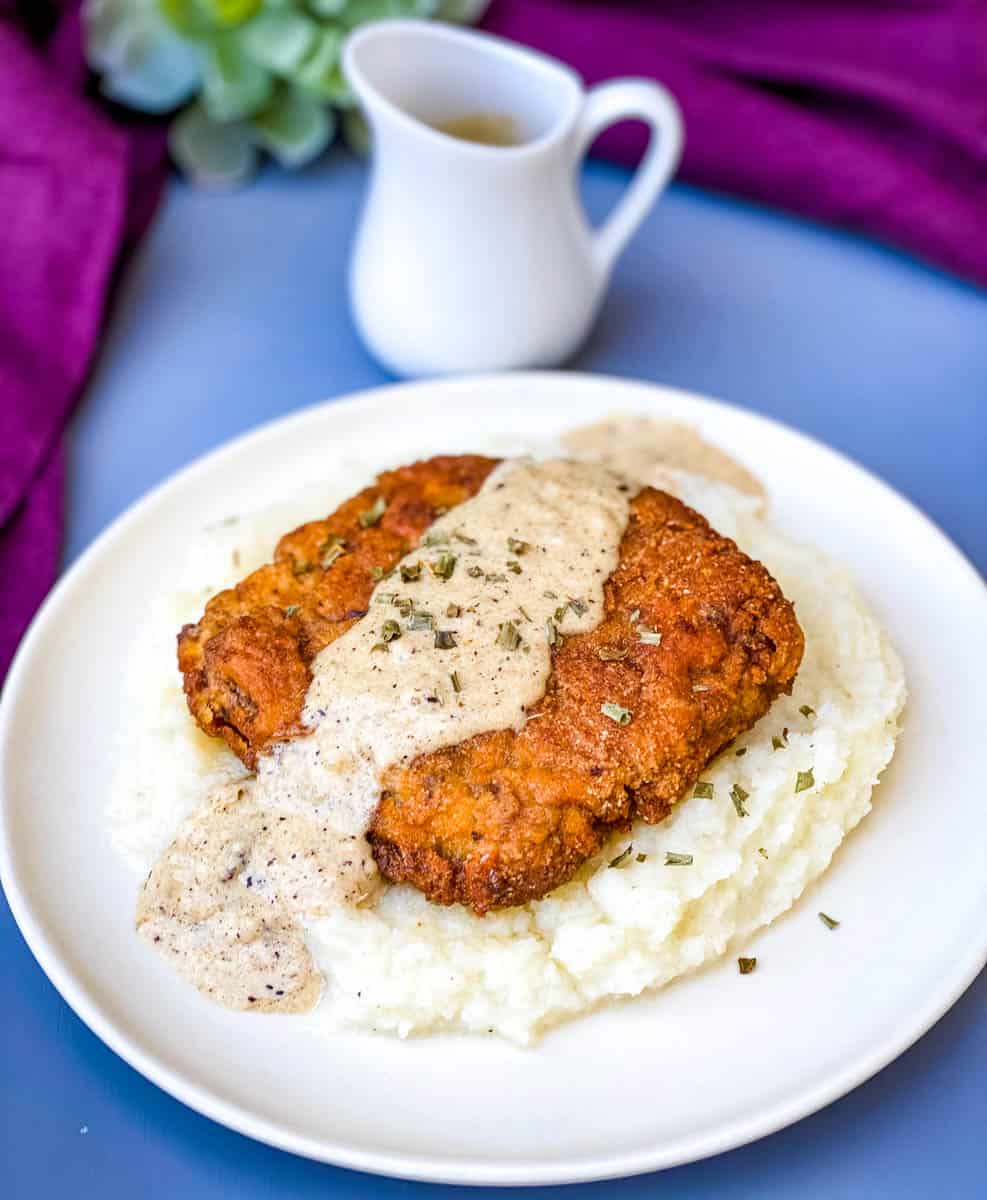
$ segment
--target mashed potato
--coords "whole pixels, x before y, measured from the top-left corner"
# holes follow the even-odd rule
[[[715,527],[768,566],[794,604],[806,636],[806,654],[792,696],[779,698],[762,721],[705,770],[702,787],[657,828],[640,824],[612,840],[572,881],[537,903],[480,918],[460,907],[435,907],[411,887],[388,887],[372,908],[343,908],[307,926],[309,944],[326,977],[326,991],[317,1013],[329,1028],[353,1027],[407,1035],[443,1031],[492,1031],[523,1044],[546,1028],[612,997],[632,996],[661,985],[726,952],[788,909],[827,866],[844,837],[870,809],[872,788],[892,755],[906,689],[900,662],[843,571],[812,549],[783,537],[764,522],[760,498],[669,467],[653,480],[705,514]],[[213,784],[245,773],[229,750],[199,733],[186,710],[174,661],[174,634],[181,622],[196,618],[206,598],[266,560],[279,533],[329,508],[336,499],[318,490],[262,515],[209,529],[190,553],[187,588],[155,611],[131,671],[134,724],[121,743],[121,768],[107,813],[115,845],[143,875]],[[691,857],[690,865],[665,865],[668,854]]]

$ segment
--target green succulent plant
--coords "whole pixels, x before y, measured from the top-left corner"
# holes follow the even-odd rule
[[[114,102],[148,113],[175,113],[168,132],[172,158],[191,180],[208,187],[233,187],[252,176],[264,151],[286,167],[299,167],[319,155],[340,127],[344,139],[358,152],[366,152],[367,132],[341,70],[341,46],[348,31],[366,22],[397,16],[441,19],[463,23],[478,21],[490,0],[83,0],[87,61],[101,77],[101,91]]]

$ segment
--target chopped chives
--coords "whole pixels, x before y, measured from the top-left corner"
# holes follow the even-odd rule
[[[632,719],[632,711],[614,702],[606,702],[601,705],[601,713],[617,724],[623,726],[628,725]]]
[[[428,565],[430,570],[435,577],[445,581],[451,577],[455,569],[457,561],[457,556],[448,552],[444,552],[435,561],[430,561]]]
[[[692,854],[679,853],[667,851],[665,855],[665,866],[687,866],[692,865],[694,860]]]
[[[616,661],[621,661],[627,657],[629,653],[627,647],[600,647],[597,651],[597,656],[600,660],[605,662]]]
[[[371,507],[359,514],[358,520],[361,527],[368,528],[377,524],[380,520],[387,508],[387,502],[383,496],[379,496]]]
[[[515,624],[511,620],[500,624],[496,644],[500,647],[510,651],[517,649],[521,642],[521,636]]]
[[[608,867],[611,869],[619,866],[631,855],[633,848],[633,844],[631,843],[619,854],[614,859],[609,862]]]

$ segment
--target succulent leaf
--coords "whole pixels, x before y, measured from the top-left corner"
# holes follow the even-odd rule
[[[210,119],[220,122],[243,119],[256,113],[269,102],[274,88],[274,81],[269,71],[252,60],[243,52],[237,40],[231,36],[217,35],[204,49],[202,102]]]
[[[257,164],[257,154],[249,128],[240,122],[220,123],[211,121],[204,108],[197,103],[190,106],[173,121],[169,133],[169,147],[174,161],[193,182],[205,188],[228,189],[239,186],[255,172]]]
[[[340,106],[352,105],[354,99],[341,69],[341,51],[344,35],[340,28],[329,26],[323,28],[306,58],[292,73],[293,82],[325,100]]]
[[[263,0],[198,0],[214,24],[221,28],[232,28],[245,22],[255,15],[263,7]]]
[[[244,51],[257,63],[282,76],[290,75],[312,49],[318,33],[318,24],[311,18],[298,11],[286,8],[261,12],[236,32]]]
[[[284,166],[297,167],[309,162],[320,154],[330,140],[335,130],[335,120],[332,112],[316,99],[291,86],[280,86],[268,107],[252,119],[251,125],[256,141]]]
[[[130,4],[124,0],[90,0],[84,11],[87,59],[92,68],[102,74],[101,91],[115,101],[146,112],[161,113],[173,110],[193,95],[201,80],[201,60],[196,48],[181,38],[163,19],[153,3]]]

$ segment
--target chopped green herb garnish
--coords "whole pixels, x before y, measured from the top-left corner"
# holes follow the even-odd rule
[[[747,752],[747,747],[741,747],[735,751],[735,757],[743,757]]]
[[[488,573],[485,577],[486,582],[494,582],[492,583],[507,582],[507,577],[502,573]]]
[[[764,859],[768,860],[768,854],[766,850],[762,847],[758,848],[758,852]]]
[[[507,561],[506,566],[507,570],[517,575],[522,574],[522,568],[519,562],[511,560],[512,561]]]
[[[299,605],[292,605],[284,610],[285,617],[290,618],[296,615],[299,610]]]
[[[451,535],[453,539],[463,544],[471,546],[475,546],[478,544],[476,539],[468,536],[460,530],[454,530]]]
[[[811,767],[807,772],[798,771],[795,789],[795,795],[813,787],[815,783],[814,778],[813,770]]]
[[[371,653],[380,652],[385,652],[389,651],[389,646],[382,642],[376,642],[371,648]]]
[[[455,633],[449,630],[436,630],[434,644],[436,649],[449,649],[454,648],[457,644]]]
[[[739,974],[744,975],[752,973],[755,969],[757,965],[757,957],[738,957]]]
[[[457,618],[461,616],[462,610],[458,604],[450,603],[447,607],[445,614],[447,618]]]
[[[646,853],[641,852],[636,855],[636,860],[639,864],[645,862],[648,857]]]
[[[834,930],[840,925],[840,921],[833,918],[824,912],[819,911],[818,915],[823,924],[830,930]]]
[[[521,636],[516,626],[513,622],[509,621],[500,624],[496,644],[500,647],[510,651],[517,649],[521,642]]]
[[[526,553],[531,548],[528,542],[512,537],[508,537],[506,543],[509,550],[514,554],[520,556]]]
[[[555,609],[553,616],[556,623],[561,623],[564,619],[566,611],[566,606],[560,606]]]
[[[442,531],[429,530],[421,540],[421,546],[426,547],[431,547],[449,544],[449,535]]]
[[[319,550],[321,565],[324,569],[328,569],[339,557],[346,553],[346,541],[337,535],[332,535],[320,546]]]
[[[377,524],[380,520],[387,508],[387,501],[380,495],[371,507],[359,514],[358,520],[361,527],[368,528]]]
[[[549,646],[554,646],[560,643],[561,640],[557,626],[553,620],[550,619],[546,621],[546,633]]]
[[[654,645],[656,646],[661,644],[662,637],[661,633],[652,628],[644,626],[639,626],[637,630],[639,641],[644,644]]]
[[[390,619],[384,622],[380,630],[380,637],[385,644],[401,637],[401,628],[397,621]]]
[[[374,566],[370,568],[369,574],[375,582],[381,581],[384,577],[386,572],[384,568],[380,566]]]
[[[619,725],[624,726],[628,725],[632,719],[632,711],[613,702],[606,702],[601,705],[601,713]]]
[[[483,576],[484,572],[482,568],[476,565],[467,568],[467,575],[473,578],[478,578]]]
[[[583,615],[588,612],[588,605],[580,598],[569,598],[567,606],[578,616]]]
[[[802,715],[807,718],[811,716],[815,715],[815,710],[807,705],[802,705],[799,710]]]
[[[629,622],[632,624],[636,622],[640,616],[640,609],[636,609],[631,612],[629,618]]]
[[[301,560],[295,560],[292,565],[292,574],[297,577],[311,573],[314,568],[311,563]]]
[[[731,797],[738,817],[744,817],[748,815],[743,803],[748,799],[749,793],[740,785],[735,783],[731,790]]]
[[[440,554],[438,559],[429,562],[428,566],[434,576],[442,580],[448,580],[454,572],[457,560],[457,555],[448,552]]]
[[[631,855],[633,848],[633,844],[631,843],[617,856],[609,862],[608,867],[610,869],[618,867]]]
[[[403,582],[411,582],[416,581],[420,578],[421,572],[421,561],[411,564],[402,564],[400,568],[400,574]]]
[[[693,795],[698,798],[711,799],[714,795],[714,786],[711,782],[705,781],[700,781],[695,784]]]
[[[776,736],[772,736],[772,747],[774,752],[783,748],[783,744],[782,739]]]
[[[403,597],[395,596],[393,604],[398,610],[401,616],[408,617],[413,610],[414,605],[412,600],[408,597]]]
[[[597,656],[600,660],[605,662],[616,661],[621,661],[628,656],[629,650],[625,647],[600,647],[597,651]]]
[[[553,591],[546,591],[542,593],[545,598],[554,599],[558,599],[558,595]]]
[[[374,598],[374,602],[380,604],[394,604],[398,599],[398,594],[394,592],[378,592]]]
[[[409,631],[421,631],[433,629],[434,621],[432,614],[426,611],[413,611],[410,616],[408,623],[408,627]]]
[[[519,605],[518,607],[518,611],[523,619],[531,623],[532,619],[523,606]]]
[[[667,851],[665,855],[665,866],[688,866],[693,864],[693,855]]]
[[[708,685],[702,684],[694,684],[692,687],[692,691],[695,693],[704,693],[710,690]]]
[[[457,672],[453,671],[449,676],[454,692],[458,694],[462,691],[462,684]]]

